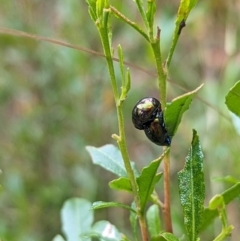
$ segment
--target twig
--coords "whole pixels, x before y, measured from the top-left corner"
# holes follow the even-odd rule
[[[164,158],[164,210],[163,208],[165,223],[166,227],[166,231],[171,233],[173,232],[172,225],[171,217],[170,202],[170,166],[169,153],[167,153]]]

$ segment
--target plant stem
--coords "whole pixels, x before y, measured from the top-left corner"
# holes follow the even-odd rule
[[[186,25],[185,26],[185,22],[183,19],[180,23],[176,23],[176,24],[173,37],[172,42],[166,62],[166,68],[168,69],[170,65],[173,54],[178,41],[180,35],[182,30]]]
[[[137,210],[137,215],[138,215],[141,232],[142,238],[143,241],[147,241],[148,239],[148,235],[147,231],[146,222],[144,215],[141,210],[140,203],[140,198],[138,194],[138,188],[134,174],[132,168],[130,164],[128,152],[126,145],[125,133],[123,115],[121,105],[118,105],[117,108],[118,119],[120,135],[120,139],[118,140],[118,144],[123,158],[126,170],[127,170],[128,176],[130,180],[134,196],[134,200],[136,204]]]
[[[226,239],[226,238],[231,236],[231,233],[234,228],[231,224],[230,226],[229,226],[222,230],[222,232],[212,241],[222,241]]]
[[[160,30],[158,27],[157,31],[157,35],[153,42],[151,44],[154,54],[156,62],[156,66],[158,75],[158,81],[160,93],[160,100],[163,111],[164,110],[166,106],[166,91],[167,93],[166,86],[167,72],[164,68],[162,64],[161,54],[160,43]],[[172,233],[172,223],[171,219],[170,198],[170,163],[169,152],[167,152],[165,156],[163,161],[164,165],[164,207],[163,209],[166,228],[166,231]]]
[[[130,20],[115,8],[112,6],[110,6],[111,11],[119,18],[123,21],[130,25],[131,26],[137,31],[148,41],[149,41],[149,38],[147,34],[134,22],[133,22]]]
[[[142,240],[144,241],[148,241],[148,235],[146,221],[144,215],[141,215],[139,219],[140,226],[141,230]]]
[[[170,163],[169,152],[165,154],[164,161],[164,210],[163,208],[165,223],[166,227],[166,231],[169,232],[173,233],[171,217],[170,200]]]
[[[98,28],[100,35],[107,63],[114,96],[117,111],[119,130],[119,137],[117,141],[123,158],[125,167],[128,175],[129,180],[130,180],[134,197],[134,200],[136,204],[139,221],[141,229],[142,237],[143,241],[147,241],[148,239],[146,224],[145,218],[141,210],[140,202],[140,198],[138,192],[138,187],[130,161],[128,152],[126,144],[125,131],[124,124],[124,120],[122,108],[122,103],[119,98],[119,93],[116,80],[113,62],[108,35],[108,31],[106,27],[104,27],[98,26]]]
[[[161,29],[157,28],[157,34],[155,38],[151,43],[151,45],[155,58],[155,62],[158,75],[158,82],[160,94],[160,102],[163,110],[165,108],[166,104],[166,81],[167,75],[163,67],[162,63],[160,45],[160,30]]]

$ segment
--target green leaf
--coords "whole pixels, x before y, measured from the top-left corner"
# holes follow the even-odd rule
[[[176,23],[180,23],[183,19],[186,22],[188,16],[190,12],[195,6],[198,1],[199,0],[181,0],[178,10],[178,13]]]
[[[102,18],[102,17],[104,13],[104,8],[108,8],[109,7],[109,3],[108,0],[96,0],[96,11],[98,18]]]
[[[124,63],[124,59],[122,50],[121,45],[118,45],[118,54],[120,70],[121,74],[122,84],[120,100],[121,101],[125,100],[129,90],[130,90],[131,86],[131,78],[129,68],[125,73]]]
[[[240,182],[238,182],[238,183],[234,185],[228,189],[226,190],[221,194],[219,195],[223,196],[224,200],[224,203],[227,204],[229,203],[234,199],[240,195]]]
[[[121,45],[119,43],[118,48],[118,54],[119,64],[121,76],[123,88],[125,85],[125,77],[124,62],[123,53]]]
[[[194,129],[193,132],[193,137],[191,146],[187,157],[186,158],[186,163],[184,169],[178,173],[178,179],[181,205],[182,205],[184,213],[184,221],[188,236],[190,241],[196,241],[198,236],[201,225],[204,208],[203,206],[205,195],[205,189],[203,167],[203,155],[197,133]]]
[[[104,220],[100,221],[99,221],[94,224],[91,231],[88,235],[93,237],[97,237],[101,240],[110,241],[120,241],[121,239],[122,234],[120,233],[116,227],[109,222]]]
[[[156,5],[155,0],[150,0],[152,1],[147,1],[147,7],[146,16],[148,23],[149,28],[150,32],[149,30],[150,35],[150,39],[153,39],[153,29],[154,21],[154,17],[156,10]]]
[[[153,26],[154,21],[154,17],[156,10],[156,5],[155,0],[150,0],[152,1],[148,1],[147,4],[148,4],[147,7],[146,16],[150,27]]]
[[[105,169],[121,177],[127,177],[127,173],[125,169],[124,163],[120,152],[118,148],[113,145],[109,144],[103,146],[98,148],[91,146],[87,146],[86,148],[89,153],[90,153],[92,160],[94,164],[99,165]],[[137,174],[137,170],[136,169],[135,164],[132,163],[132,167],[135,173],[136,174]]]
[[[160,173],[156,174],[158,168],[160,163],[160,161],[153,161],[150,165],[150,166],[143,168],[142,174],[141,174],[139,178],[137,178],[137,182],[139,187],[140,201],[141,206],[141,210],[145,210],[144,209],[148,200],[154,189],[155,184],[159,181],[162,175],[162,173]]]
[[[86,1],[88,5],[88,11],[90,16],[94,22],[97,20],[96,5],[96,0],[86,0]]]
[[[129,206],[127,205],[121,204],[123,203],[113,202],[109,202],[97,201],[99,202],[94,202],[92,205],[92,209],[96,210],[97,209],[107,208],[114,207],[118,207],[123,208],[129,210],[133,212],[137,212]]]
[[[229,110],[239,117],[240,117],[240,79],[230,90],[226,97],[225,96],[226,100],[225,102]]]
[[[109,182],[109,186],[113,189],[119,190],[123,190],[128,192],[132,192],[132,189],[131,184],[129,179],[124,177],[120,177],[120,178],[112,180],[113,181]]]
[[[126,75],[126,81],[125,85],[124,90],[125,95],[127,96],[127,94],[129,91],[131,87],[131,77],[129,68],[127,68]]]
[[[190,12],[194,7],[196,4],[198,0],[181,0],[178,10],[178,11],[177,17],[175,23],[175,27],[172,41],[170,49],[166,62],[166,67],[169,68],[172,57],[176,46],[180,35],[182,30],[186,25],[186,21]]]
[[[223,198],[226,205],[232,201],[234,199],[240,195],[240,182],[239,182],[233,186],[222,193],[220,194]],[[201,228],[201,231],[208,227],[218,215],[218,211],[216,210],[210,210],[209,208],[205,208],[204,210],[203,219],[203,224]]]
[[[60,235],[56,235],[53,239],[52,241],[65,241],[65,239]]]
[[[134,0],[134,2],[136,2],[139,12],[144,22],[145,26],[149,26],[148,25],[146,14],[144,9],[144,5],[142,0]]]
[[[180,123],[184,112],[189,109],[189,107],[195,94],[202,88],[203,84],[199,86],[199,87],[192,91],[176,98],[170,103],[168,103],[165,109],[164,114],[164,121],[166,125],[167,130],[170,137],[174,136]]]
[[[82,237],[82,235],[89,231],[91,227],[93,220],[93,212],[91,209],[91,203],[88,201],[84,199],[76,198],[71,198],[65,202],[61,211],[61,215],[62,229],[63,232],[67,238],[67,241],[82,241],[82,240],[86,241],[86,240],[90,241],[90,240]]]
[[[142,172],[138,178],[137,176],[137,183],[139,188],[139,192],[141,209],[143,211],[148,200],[153,191],[155,185],[160,179],[162,175],[162,173],[157,173],[158,168],[162,160],[167,152],[169,152],[169,148],[167,148],[165,152],[157,159],[153,161],[149,164],[149,166],[143,168]]]
[[[150,237],[153,237],[159,235],[161,231],[161,223],[159,215],[159,209],[157,205],[155,204],[151,206],[150,206],[146,214],[147,221],[149,233],[150,233]]]
[[[151,238],[151,241],[179,241],[179,239],[171,233],[164,232],[164,233],[161,234],[161,235]]]

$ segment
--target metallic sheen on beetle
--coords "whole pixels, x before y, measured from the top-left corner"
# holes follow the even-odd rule
[[[145,133],[149,140],[150,140],[157,145],[164,146],[170,146],[171,142],[171,139],[166,130],[163,115],[163,111],[162,111],[160,102],[156,99],[152,97],[145,97],[137,102],[132,111],[132,121],[135,127],[136,128],[140,130],[144,130]]]

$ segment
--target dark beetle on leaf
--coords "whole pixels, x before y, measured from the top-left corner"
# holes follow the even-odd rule
[[[160,102],[156,99],[152,97],[145,97],[137,102],[137,103],[134,107],[132,113],[132,121],[136,129],[144,130],[144,131],[147,137],[154,143],[161,146],[170,146],[171,142],[171,140],[169,136],[165,127],[163,115],[163,111],[162,111]]]

